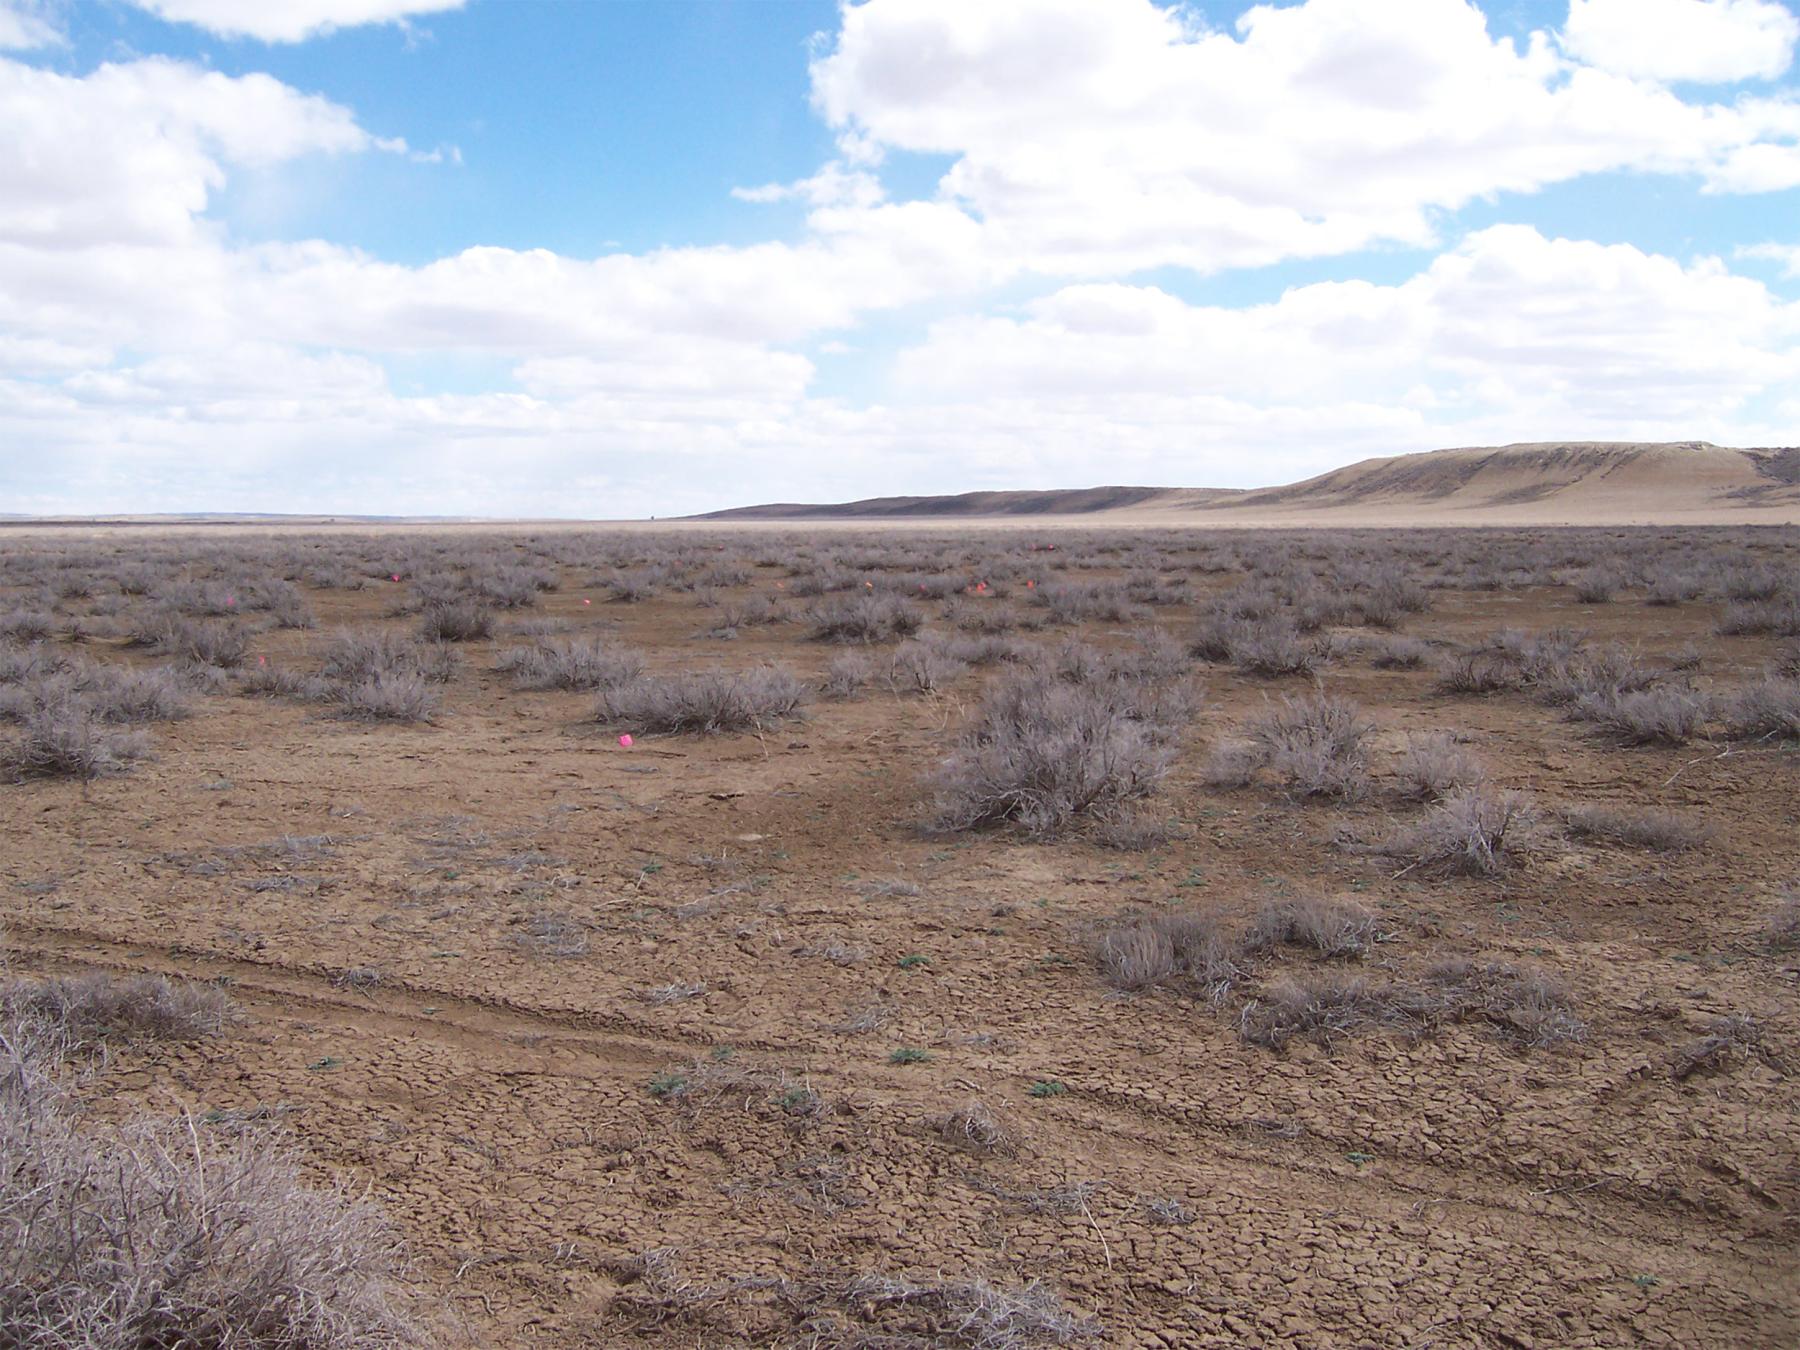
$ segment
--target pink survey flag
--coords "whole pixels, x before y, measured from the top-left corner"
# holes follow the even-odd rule
[[[629,748],[634,744],[633,737],[628,734],[621,734],[618,739],[620,747]]]

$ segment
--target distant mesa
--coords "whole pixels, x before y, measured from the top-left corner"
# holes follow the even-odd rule
[[[889,519],[1063,515],[1090,514],[1127,508],[1163,497],[1169,488],[1112,486],[1081,489],[1034,491],[984,491],[942,496],[900,496],[873,498],[839,504],[810,504],[778,503],[721,510],[692,518],[719,520]]]
[[[1736,449],[1697,442],[1545,442],[1441,450],[1365,460],[1297,483],[1251,490],[1126,487],[880,498],[837,504],[769,504],[715,512],[692,519],[723,521],[911,521],[1078,517],[1097,525],[1435,526],[1468,525],[1800,524],[1800,447]]]

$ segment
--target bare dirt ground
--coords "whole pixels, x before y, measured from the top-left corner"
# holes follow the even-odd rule
[[[1632,577],[1608,603],[1581,604],[1553,571],[1492,591],[1441,583],[1402,627],[1434,653],[1423,669],[1379,669],[1344,640],[1315,676],[1371,718],[1374,790],[1347,802],[1212,785],[1210,748],[1315,677],[1265,677],[1194,659],[1202,700],[1149,807],[1173,836],[1122,852],[1079,832],[1038,843],[1006,829],[929,833],[929,782],[995,671],[971,668],[924,695],[875,686],[750,734],[633,736],[594,721],[592,693],[520,690],[493,663],[515,619],[549,619],[641,652],[651,675],[776,662],[815,682],[844,649],[811,640],[793,580],[849,539],[768,542],[739,533],[672,542],[748,574],[703,592],[708,605],[775,601],[789,617],[713,639],[711,610],[678,585],[616,604],[589,564],[554,564],[557,585],[471,643],[432,724],[343,721],[304,699],[251,697],[217,678],[186,719],[153,726],[154,756],[119,776],[0,785],[0,919],[13,973],[150,972],[226,985],[242,1019],[219,1038],[118,1048],[84,1091],[100,1119],[188,1111],[200,1122],[269,1121],[292,1133],[312,1169],[366,1186],[411,1246],[410,1283],[438,1343],[491,1345],[1036,1344],[1079,1335],[1106,1346],[1800,1344],[1800,959],[1763,935],[1783,888],[1800,876],[1800,756],[1791,743],[1702,730],[1680,744],[1620,745],[1520,691],[1471,698],[1438,688],[1437,657],[1511,629],[1579,628],[1723,696],[1777,658],[1779,636],[1718,634],[1725,595],[1650,608]],[[1111,987],[1094,964],[1096,935],[1129,917],[1198,912],[1238,923],[1282,897],[1347,897],[1378,916],[1381,940],[1358,968],[1372,974],[1462,955],[1550,973],[1569,990],[1582,1035],[1530,1048],[1475,1017],[1412,1036],[1378,1028],[1264,1048],[1240,1034],[1245,1002]],[[1458,732],[1498,785],[1531,793],[1544,827],[1497,876],[1447,876],[1354,846],[1418,815],[1388,781],[1408,732]],[[948,547],[946,570],[1007,579],[953,604],[1029,607],[1025,582],[1117,584],[1145,564],[1061,534],[1060,557],[1019,536]],[[244,666],[307,670],[336,630],[416,632],[417,615],[391,615],[410,585],[359,574],[353,588],[301,584],[316,629],[254,628]],[[1188,534],[1153,535],[1151,571],[1186,593],[1127,622],[1095,618],[1013,635],[1048,652],[1071,636],[1112,651],[1149,625],[1185,642],[1204,606],[1247,576],[1195,567]],[[1580,806],[1669,810],[1712,831],[1703,846],[1667,855],[1563,831],[1558,812]],[[990,1297],[1051,1297],[1075,1329],[983,1333],[959,1297],[976,1280]],[[1793,569],[1793,532],[1666,538],[1676,553]],[[102,662],[157,662],[100,622],[44,641]],[[0,606],[32,603],[40,582],[13,567]],[[350,537],[331,546],[400,557],[408,540]],[[1283,951],[1263,977],[1312,971],[1320,958]],[[1691,1062],[1727,1018],[1756,1029]],[[1306,561],[1289,539],[1256,543],[1274,567]],[[972,1102],[1006,1137],[957,1135]],[[7,541],[12,561],[87,540]],[[923,605],[926,635],[955,632],[934,600]],[[123,567],[138,548],[128,532],[103,542]]]

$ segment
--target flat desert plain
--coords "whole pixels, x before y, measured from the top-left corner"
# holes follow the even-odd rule
[[[293,1161],[307,1224],[359,1203],[355,1240],[308,1295],[356,1303],[304,1345],[815,1346],[1776,1346],[1800,1343],[1800,530],[1351,531],[1087,530],[1005,530],[10,531],[0,537],[0,904],[13,1086],[107,1158],[150,1122],[177,1122],[176,1172],[261,1150]],[[52,1285],[57,1240],[21,1226],[27,1136],[15,1127],[0,1238],[15,1273],[7,1310],[84,1308],[105,1291]],[[209,1016],[142,1016],[157,999]]]

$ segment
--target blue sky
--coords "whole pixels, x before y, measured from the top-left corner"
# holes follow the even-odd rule
[[[1245,486],[1287,480],[1369,455],[1544,437],[1800,442],[1800,17],[1779,0],[1574,0],[1574,4],[1399,0],[1160,6],[1141,0],[874,0],[848,7],[808,0],[302,0],[253,7],[222,0],[0,1],[0,238],[0,512],[262,510],[607,517],[673,514],[757,500],[1122,482]]]

